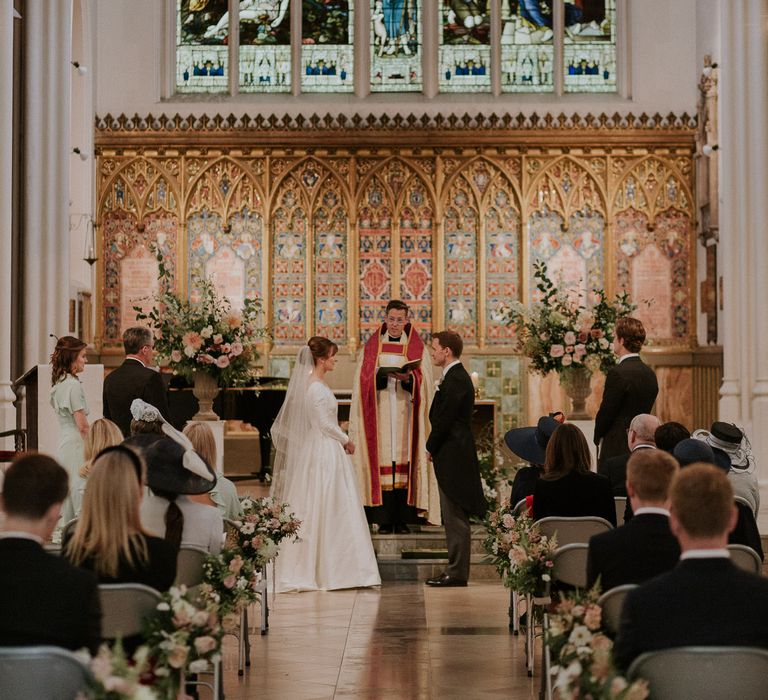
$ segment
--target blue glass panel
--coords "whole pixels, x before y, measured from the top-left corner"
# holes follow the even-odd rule
[[[491,88],[491,55],[490,40],[491,28],[489,4],[487,0],[442,0],[441,27],[439,57],[439,84],[441,92],[488,92]]]
[[[247,93],[291,92],[291,71],[290,0],[241,0],[239,7],[239,91]]]
[[[422,53],[421,8],[418,0],[371,0],[371,58],[370,87],[372,92],[418,92],[422,90]]]
[[[352,92],[354,88],[353,53],[354,25],[354,13],[349,0],[302,0],[302,76],[301,80],[302,92]]]
[[[563,60],[564,64],[564,88],[566,92],[616,92],[616,0],[580,0],[576,2],[563,2],[564,20],[565,26]]]
[[[554,87],[554,44],[552,0],[502,0],[501,9],[502,32],[501,37],[501,84],[503,92],[551,92]]]
[[[177,0],[176,11],[176,76],[175,81],[176,91],[184,93],[227,92],[228,88],[228,23],[227,0]]]

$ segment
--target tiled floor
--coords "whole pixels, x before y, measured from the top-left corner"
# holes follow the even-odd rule
[[[224,684],[226,699],[323,700],[336,698],[420,700],[450,698],[535,698],[538,692],[538,678],[529,679],[525,673],[523,639],[510,635],[507,625],[508,591],[500,583],[480,581],[465,588],[435,590],[413,582],[386,582],[381,588],[278,595],[271,610],[269,634],[252,636],[251,665],[242,678],[237,675],[236,640],[225,639]]]

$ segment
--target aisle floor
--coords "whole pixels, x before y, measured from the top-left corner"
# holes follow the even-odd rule
[[[525,671],[523,638],[511,636],[507,624],[509,593],[499,582],[473,582],[466,588],[432,589],[419,582],[385,582],[380,589],[279,594],[271,605],[269,633],[264,636],[252,635],[251,666],[241,678],[237,674],[237,647],[234,638],[225,639],[224,686],[227,700],[328,700],[334,698],[424,700],[451,698],[505,698],[513,700],[536,698],[539,678],[529,679]]]

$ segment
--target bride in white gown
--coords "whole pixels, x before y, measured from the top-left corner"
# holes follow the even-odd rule
[[[354,452],[354,445],[338,424],[336,398],[324,380],[325,374],[333,370],[336,360],[337,345],[325,338],[313,337],[299,352],[283,406],[272,427],[271,434],[276,451],[272,495],[286,503],[302,522],[299,541],[282,544],[277,563],[277,591],[327,590],[380,585],[381,581],[353,466],[348,455]]]

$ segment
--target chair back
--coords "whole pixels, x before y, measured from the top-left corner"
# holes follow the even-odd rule
[[[523,514],[527,512],[527,500],[528,499],[524,498],[517,502],[512,510],[512,515],[517,516]]]
[[[751,511],[753,510],[752,506],[747,499],[741,496],[734,496],[734,501],[741,504],[746,507]]]
[[[189,545],[185,545],[180,548],[177,557],[177,564],[175,585],[184,585],[191,588],[202,583],[204,574],[203,569],[203,564],[209,552],[202,548]]]
[[[748,546],[740,544],[729,544],[727,547],[732,562],[736,567],[761,576],[763,564],[758,554],[755,550]]]
[[[234,520],[227,518],[223,518],[224,528],[224,548],[236,547],[239,546],[239,529],[238,525]]]
[[[161,594],[151,587],[134,583],[98,585],[102,612],[102,638],[109,639],[124,638],[141,634],[143,619],[153,612],[161,598]]]
[[[70,520],[63,526],[61,534],[61,540],[62,544],[71,537],[74,533],[75,528],[78,522],[78,518],[74,518]]]
[[[555,535],[558,547],[574,543],[583,543],[587,544],[592,536],[613,529],[612,524],[605,519],[594,516],[583,516],[581,517],[546,517],[536,521],[540,532],[550,538]]]
[[[632,589],[637,588],[637,584],[625,584],[610,589],[602,594],[598,600],[598,604],[602,609],[601,619],[604,626],[611,635],[615,636],[618,631],[622,607],[625,599],[627,595]]]
[[[627,676],[632,680],[640,678],[648,681],[652,700],[679,700],[683,698],[694,698],[698,700],[721,700],[725,698],[737,698],[741,700],[758,700],[767,697],[765,680],[768,675],[768,650],[744,647],[682,647],[646,653],[637,658],[630,666]]]
[[[558,548],[555,552],[553,558],[552,578],[563,583],[580,588],[585,588],[587,584],[587,566],[588,544],[582,543],[572,543]]]
[[[0,697],[16,700],[72,700],[80,693],[86,693],[90,672],[80,659],[71,652],[62,648],[49,646],[0,647]]]
[[[617,526],[623,525],[625,521],[624,520],[626,509],[627,501],[627,497],[619,496],[615,496],[614,499],[615,504],[616,520]]]

